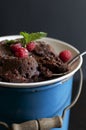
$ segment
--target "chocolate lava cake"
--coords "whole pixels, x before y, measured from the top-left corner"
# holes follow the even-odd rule
[[[61,60],[58,55],[59,54],[56,54],[53,48],[48,44],[47,43],[40,40],[41,41],[35,41],[35,46],[33,50],[28,51],[28,56],[19,56],[17,52],[15,56],[15,54],[11,47],[13,46],[9,45],[7,45],[6,41],[1,41],[0,44],[0,81],[5,82],[22,83],[38,82],[52,79],[57,77],[52,77],[52,74],[55,73],[60,73],[68,71],[69,69],[68,65]],[[20,41],[15,42],[15,44],[14,43],[11,45],[19,44],[20,44]],[[33,47],[32,45],[31,47]]]

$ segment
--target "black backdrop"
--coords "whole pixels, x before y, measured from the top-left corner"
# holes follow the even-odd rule
[[[69,43],[73,45],[77,48],[82,52],[82,51],[86,50],[86,0],[0,0],[0,36],[4,35],[8,35],[19,34],[20,31],[24,31],[31,32],[41,31],[48,32],[48,36],[50,37],[57,38],[64,41]],[[84,74],[85,72],[86,71],[85,64],[85,58],[84,62]],[[84,75],[84,77],[86,77],[85,74]]]
[[[41,31],[48,32],[48,36],[51,37],[59,39],[69,43],[73,45],[77,48],[82,52],[82,51],[86,50],[86,0],[0,0],[0,36],[4,35],[8,35],[19,34],[20,31],[24,31],[31,32]],[[73,113],[73,117],[70,128],[71,130],[76,129],[81,130],[85,130],[86,128],[86,103],[84,99],[86,98],[86,93],[85,84],[86,82],[84,82],[83,91],[82,90],[82,95],[78,103],[74,109]],[[86,56],[84,56],[83,70],[84,72],[84,79],[86,79],[86,66],[85,68],[86,60]]]

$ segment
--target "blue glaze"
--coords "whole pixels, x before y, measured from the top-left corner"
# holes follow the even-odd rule
[[[70,104],[71,100],[72,88],[73,77],[72,77],[63,83],[55,83],[48,86],[37,87],[31,88],[12,88],[0,87],[0,120],[3,121],[7,122],[10,125],[15,122],[18,123],[24,122],[28,120],[36,119],[46,117],[52,117],[58,115],[62,115],[63,109]],[[70,112],[68,111],[65,116],[63,123],[63,127],[61,128],[57,128],[51,130],[68,130],[69,118],[69,114]],[[2,128],[0,128],[0,130],[5,130]]]

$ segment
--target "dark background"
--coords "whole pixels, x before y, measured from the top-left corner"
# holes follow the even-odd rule
[[[0,36],[9,35],[19,34],[20,31],[34,32],[41,31],[48,32],[48,36],[51,37],[59,39],[69,43],[74,46],[81,52],[84,52],[82,51],[86,50],[86,0],[0,0]],[[80,99],[76,105],[72,110],[70,125],[70,130],[75,130],[73,129],[82,130],[86,130],[86,126],[84,122],[86,121],[86,114],[85,112],[86,108],[86,104],[85,100],[86,96],[85,84],[86,76],[86,66],[85,68],[86,60],[86,56],[84,56],[83,68],[84,76],[84,81],[82,94],[80,98]],[[78,81],[76,78],[76,83],[77,85]]]
[[[86,50],[86,0],[0,0],[0,36],[4,35],[8,35],[19,34],[20,31],[34,32],[41,31],[47,32],[49,37],[51,37],[59,39],[69,43],[76,47],[81,52],[82,52]],[[83,59],[85,59],[83,65],[84,63],[84,70],[83,68],[84,74],[85,79],[86,77],[85,73],[86,69],[85,65],[86,63],[86,58]]]

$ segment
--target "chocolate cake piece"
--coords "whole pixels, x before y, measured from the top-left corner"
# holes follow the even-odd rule
[[[42,73],[40,74],[47,78],[52,77],[53,72],[54,73],[58,73],[67,72],[69,70],[69,66],[65,63],[63,63],[63,62],[58,56],[55,52],[55,50],[50,45],[45,43],[46,42],[41,42],[39,41],[35,49],[34,48],[34,53],[33,54],[38,63],[39,67],[39,71]]]
[[[29,56],[26,58],[21,58],[15,57],[13,53],[10,48],[11,47],[9,47],[4,43],[6,42],[1,42],[0,45],[0,78],[2,81],[9,82],[28,82],[32,80],[30,79],[34,76],[37,76],[39,72],[38,71],[37,69],[38,65],[37,61],[31,56]]]
[[[10,82],[14,81],[12,82],[18,82],[18,80],[22,82],[26,81],[25,82],[29,79],[30,79],[37,74],[38,74],[37,68],[38,66],[38,64],[34,58],[30,56],[27,58],[20,58],[14,57],[10,56],[12,57],[6,56],[8,57],[4,57],[0,58],[0,77],[1,77],[5,80]]]

